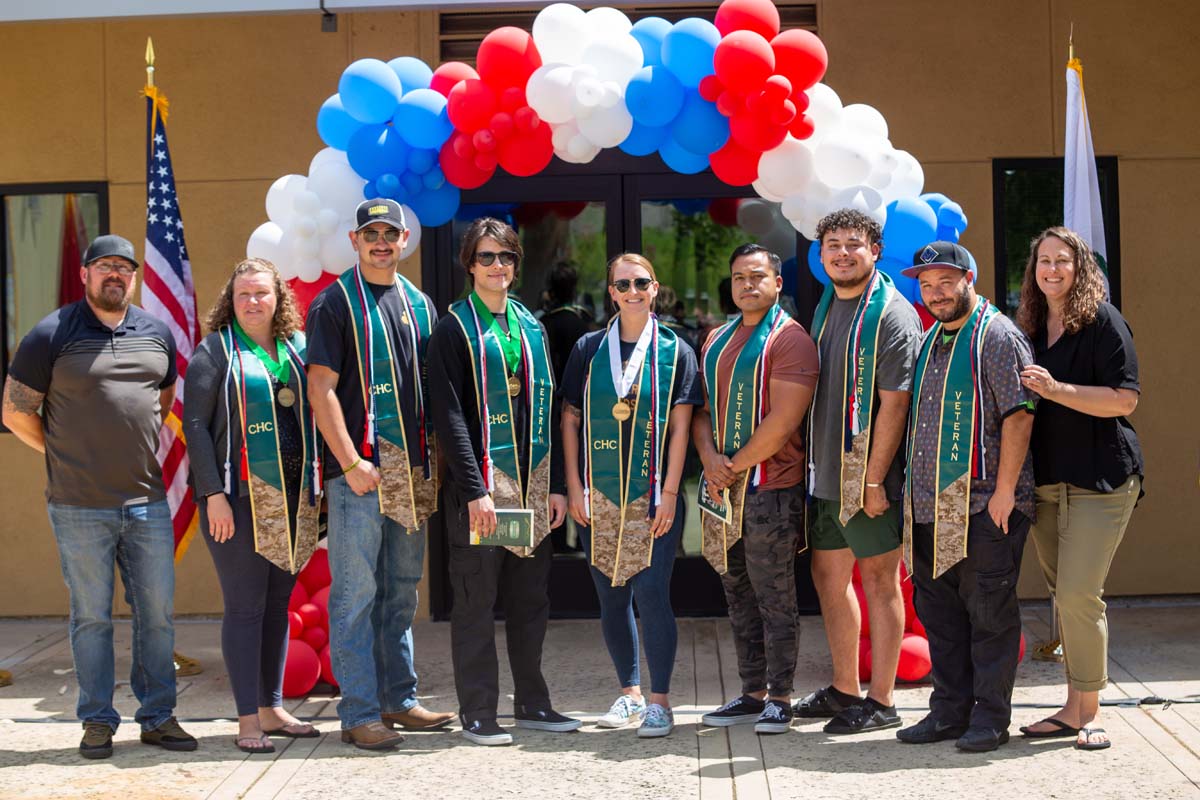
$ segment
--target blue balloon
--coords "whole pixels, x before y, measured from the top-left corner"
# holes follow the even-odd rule
[[[663,38],[661,54],[663,64],[672,71],[686,88],[696,88],[704,77],[715,73],[714,64],[715,50],[722,37],[717,28],[709,21],[698,18],[687,18],[676,23]]]
[[[393,70],[400,80],[405,93],[418,89],[429,88],[433,74],[432,69],[418,58],[407,56],[402,56],[387,62],[387,66]]]
[[[425,189],[434,190],[440,189],[445,182],[445,178],[444,174],[440,168],[435,167],[427,172],[422,176],[422,182]]]
[[[937,219],[932,209],[928,204],[917,198],[901,198],[888,205],[886,221],[883,233],[884,244],[883,257],[893,259],[906,265],[911,265],[913,256],[917,251],[936,239]]]
[[[797,293],[798,287],[798,263],[797,258],[793,256],[783,261],[781,265],[781,275],[783,279],[782,293],[794,298]]]
[[[389,197],[399,203],[404,204],[410,203],[410,194],[403,184],[402,182],[398,187]]]
[[[876,267],[890,277],[899,293],[911,302],[920,302],[920,296],[919,283],[917,279],[902,275],[900,271],[911,266],[911,257],[907,262],[894,258],[880,258],[876,263]]]
[[[378,189],[375,181],[368,181],[364,186],[363,191],[364,199],[373,199],[382,196]]]
[[[406,190],[411,195],[421,192],[424,188],[421,176],[415,174],[411,172],[406,172],[401,178],[401,182]]]
[[[728,139],[730,133],[729,120],[718,111],[715,104],[704,100],[696,90],[688,90],[683,105],[672,126],[672,136],[681,146],[695,154],[706,156],[722,147]]]
[[[823,285],[827,285],[830,281],[829,277],[824,268],[820,256],[820,242],[814,241],[810,243],[807,254],[807,265],[812,275]]]
[[[355,172],[365,179],[373,180],[386,173],[398,174],[405,171],[410,149],[401,136],[392,127],[385,125],[369,125],[363,127],[351,137],[347,150],[348,159]]]
[[[677,199],[670,201],[672,206],[682,214],[691,216],[700,214],[705,212],[710,202],[708,199],[692,198],[687,199]]]
[[[939,211],[941,206],[952,201],[946,195],[936,192],[930,192],[919,195],[919,199],[927,203],[931,207],[936,215]]]
[[[347,112],[343,106],[340,96],[335,94],[328,98],[319,109],[317,117],[317,127],[318,133],[323,142],[329,146],[342,151],[346,151],[350,137],[363,125]]]
[[[405,94],[396,108],[392,123],[408,144],[415,148],[438,149],[453,133],[453,126],[448,117],[447,98],[432,89],[415,89]]]
[[[626,88],[625,103],[636,123],[656,127],[668,125],[679,113],[685,101],[685,90],[673,73],[664,66],[645,66],[635,74]]]
[[[415,149],[409,154],[408,167],[409,171],[419,175],[425,175],[436,165],[438,155],[436,150],[430,149]]]
[[[343,72],[338,85],[340,97],[345,110],[355,119],[362,123],[379,124],[389,121],[394,114],[403,92],[400,79],[388,65],[376,59],[361,59],[350,64]]]
[[[668,127],[651,127],[639,124],[635,121],[631,131],[627,137],[619,146],[622,151],[634,156],[644,156],[652,154],[660,148],[665,141],[669,139],[670,131]]]
[[[659,17],[648,17],[640,20],[633,25],[630,33],[638,42],[642,49],[644,56],[643,63],[648,66],[657,66],[663,64],[661,51],[664,38],[672,27],[671,22]]]
[[[385,173],[376,179],[375,184],[380,194],[386,197],[392,197],[400,187],[400,180],[394,173]]]
[[[957,242],[968,223],[967,218],[959,204],[952,201],[946,201],[937,212],[937,231],[936,235],[938,239],[953,242]]]
[[[460,203],[460,189],[449,182],[445,182],[439,189],[423,191],[409,199],[410,205],[423,227],[435,227],[450,221],[458,208]]]
[[[672,138],[668,138],[661,146],[658,152],[665,164],[674,171],[684,174],[693,174],[701,172],[709,166],[707,155],[699,155],[684,148]]]

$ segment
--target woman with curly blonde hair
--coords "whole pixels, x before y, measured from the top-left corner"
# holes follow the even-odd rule
[[[269,736],[316,737],[319,732],[282,709],[282,685],[289,633],[288,604],[297,573],[316,547],[320,493],[317,430],[307,399],[305,367],[306,346],[293,296],[273,264],[259,258],[238,262],[207,318],[210,334],[195,348],[186,377],[183,423],[190,459],[190,479],[199,508],[201,529],[216,567],[224,600],[222,647],[240,723],[235,746],[248,753],[274,752]]]
[[[1053,226],[1034,239],[1024,276],[1017,322],[1034,344],[1036,363],[1022,370],[1022,383],[1040,396],[1031,442],[1035,474],[1037,510],[1033,538],[1048,588],[1056,603],[1068,682],[1067,701],[1057,713],[1021,729],[1026,738],[1074,736],[1078,750],[1100,750],[1112,746],[1106,731],[1097,725],[1100,691],[1107,683],[1107,625],[1102,591],[1113,558],[1140,494],[1144,466],[1137,435],[1126,417],[1136,408],[1140,391],[1137,358],[1129,327],[1116,308],[1105,300],[1105,281],[1089,245],[1075,231]]]

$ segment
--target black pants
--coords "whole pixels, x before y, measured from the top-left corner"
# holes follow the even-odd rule
[[[464,725],[479,719],[496,719],[499,699],[499,669],[495,641],[494,607],[498,596],[504,613],[508,658],[515,688],[514,706],[532,711],[550,709],[549,691],[541,671],[542,648],[549,616],[548,584],[553,546],[548,536],[529,558],[520,558],[504,548],[467,545],[468,512],[453,501],[448,504],[450,540],[449,575],[453,591],[451,622],[452,660],[460,712]]]
[[[210,535],[205,503],[200,503],[201,534],[212,556],[222,591],[224,606],[221,634],[222,650],[238,714],[243,716],[257,713],[258,707],[273,707],[282,705],[282,687],[289,632],[288,605],[296,578],[255,552],[250,499],[246,497],[230,500],[234,514],[235,532],[232,538],[222,543],[215,542]]]
[[[933,525],[917,524],[914,529],[915,606],[927,632],[932,663],[933,691],[929,702],[932,715],[942,724],[980,726],[1006,730],[1011,720],[1011,700],[1018,660],[1021,623],[1016,587],[1024,545],[1032,521],[1019,511],[1013,511],[1009,519],[1009,534],[1002,533],[985,510],[970,517],[968,529],[968,556],[934,581],[932,577]]]

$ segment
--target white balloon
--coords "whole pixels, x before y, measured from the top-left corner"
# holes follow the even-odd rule
[[[900,160],[900,164],[893,176],[892,181],[883,194],[887,197],[887,202],[904,197],[916,197],[921,193],[924,186],[924,173],[919,163],[912,155],[905,151],[897,151],[897,155]]]
[[[313,191],[306,189],[298,193],[293,197],[293,207],[297,216],[306,217],[314,217],[322,207],[321,198]]]
[[[776,194],[767,189],[761,178],[752,183],[752,187],[759,196],[766,200],[774,202],[781,202],[785,197]]]
[[[528,103],[538,114],[542,120],[552,123],[562,123],[572,118],[572,100],[574,96],[575,67],[558,63],[541,65],[531,76],[526,86],[526,98]]]
[[[296,276],[302,281],[308,283],[313,282],[319,279],[322,272],[321,261],[317,255],[311,255],[298,260],[296,267]]]
[[[759,163],[759,182],[773,197],[767,199],[781,198],[803,189],[812,180],[814,164],[813,152],[805,142],[794,138],[789,134],[779,146],[764,153]]]
[[[349,239],[349,233],[353,227],[353,222],[341,222],[331,234],[322,237],[319,255],[320,262],[323,270],[333,274],[340,274],[354,265],[357,261],[357,254]]]
[[[339,150],[331,147],[327,147],[317,152],[311,161],[308,170],[308,174],[310,177],[321,167],[330,163],[339,163],[349,167],[348,157],[345,151]]]
[[[405,246],[400,255],[401,260],[405,259],[412,255],[420,245],[422,233],[422,228],[419,220],[415,212],[407,205],[402,205],[405,218],[409,226],[409,236]]]
[[[803,236],[810,241],[817,241],[816,229],[821,217],[810,215],[797,219],[790,220],[794,228]]]
[[[595,36],[628,35],[632,27],[632,23],[626,15],[618,9],[610,7],[596,7],[586,13],[586,22]]]
[[[252,232],[247,242],[246,251],[247,258],[260,258],[268,261],[280,268],[279,262],[283,259],[283,250],[281,246],[281,239],[283,235],[283,230],[278,224],[269,221],[262,224]]]
[[[579,133],[578,125],[572,120],[564,123],[552,125],[552,143],[556,151],[561,150],[565,151],[571,139]]]
[[[327,236],[332,234],[336,231],[340,218],[337,212],[329,208],[323,208],[318,212],[317,219],[318,230],[321,236]]]
[[[827,136],[840,122],[842,111],[842,103],[836,92],[826,84],[818,83],[806,90],[809,101],[809,106],[805,113],[813,122],[814,132],[806,141],[812,146]]]
[[[624,97],[624,87],[614,81],[604,81],[602,85],[603,91],[599,105],[603,108],[610,108],[616,105],[622,101]]]
[[[808,209],[810,204],[808,196],[802,190],[788,195],[783,199],[780,207],[782,215],[790,221],[802,218],[808,213]]]
[[[573,110],[576,116],[584,116],[580,112],[589,112],[599,105],[604,92],[603,84],[596,77],[586,76],[576,79],[573,106]]]
[[[294,219],[291,229],[300,240],[306,240],[318,237],[318,224],[315,217],[303,216]]]
[[[888,136],[888,125],[882,114],[872,106],[864,104],[851,104],[843,108],[842,115],[842,126],[858,135],[886,140]]]
[[[881,194],[869,185],[861,185],[848,188],[836,193],[832,199],[832,204],[836,209],[849,208],[854,209],[874,218],[882,224],[886,216],[886,211],[883,205]]]
[[[356,208],[363,199],[363,189],[366,183],[347,163],[328,160],[309,174],[307,187],[319,197],[319,208],[331,209],[338,214],[338,220],[348,220],[353,218]]]
[[[623,102],[609,108],[598,108],[589,116],[578,121],[579,130],[594,145],[601,148],[615,147],[626,139],[633,128],[633,119]]]
[[[848,133],[844,127],[827,136],[817,147],[814,153],[814,171],[816,176],[829,186],[838,189],[863,183],[871,173],[872,163],[869,144],[862,138]]]
[[[286,228],[294,216],[294,200],[297,194],[305,190],[307,182],[305,176],[290,174],[278,178],[268,190],[265,201],[268,219]]]
[[[576,64],[580,62],[582,51],[591,38],[590,28],[586,13],[576,6],[566,3],[555,3],[543,9],[536,17],[533,24],[532,35],[538,51],[544,63]]]
[[[623,87],[643,66],[643,52],[638,41],[629,35],[613,36],[596,36],[583,51],[581,57],[582,63],[593,66],[602,79],[614,81]]]
[[[755,198],[751,198],[742,201],[738,206],[737,217],[738,225],[749,234],[756,237],[765,235],[775,225],[775,211],[770,202]]]

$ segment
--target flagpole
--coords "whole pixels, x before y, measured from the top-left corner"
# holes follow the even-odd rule
[[[148,36],[145,54],[147,79],[147,87],[154,87],[154,75],[155,69],[154,65],[155,59],[155,54],[151,37]]]

